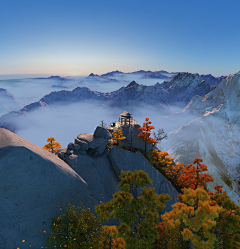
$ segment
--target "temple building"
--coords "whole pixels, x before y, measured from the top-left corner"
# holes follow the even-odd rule
[[[123,125],[130,125],[130,123],[132,120],[132,116],[130,115],[133,115],[125,111],[121,114],[120,113],[119,120],[120,124]]]

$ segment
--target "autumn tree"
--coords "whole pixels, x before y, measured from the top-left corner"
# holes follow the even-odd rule
[[[213,206],[209,204],[210,197],[206,191],[203,188],[199,187],[195,189],[189,188],[184,188],[184,193],[181,197],[184,202],[179,202],[172,205],[173,210],[160,216],[171,228],[175,228],[175,224],[176,225],[183,227],[183,231],[181,233],[185,241],[190,241],[190,248],[206,249],[204,248],[214,249],[217,238],[210,230],[216,226],[215,218],[219,217],[219,214],[225,210],[224,208],[217,205]]]
[[[102,227],[101,239],[102,240],[98,239],[98,249],[125,249],[125,242],[122,238],[118,237],[118,231],[116,227],[117,226],[108,226],[106,225]]]
[[[181,233],[183,229],[179,226],[176,225],[174,229],[169,229],[169,225],[163,221],[158,223],[157,230],[160,236],[160,239],[156,241],[156,249],[188,249],[189,245],[189,243],[188,242],[183,240]]]
[[[201,172],[206,171],[207,171],[207,166],[203,164],[199,163],[203,161],[203,159],[200,159],[196,158],[193,163],[194,164],[198,163],[197,164],[197,168],[191,164],[190,163],[187,167],[186,165],[184,172],[179,176],[177,180],[179,185],[183,186],[184,187],[189,187],[193,189],[195,189],[199,186],[204,187],[203,183],[204,184],[209,181],[211,181],[213,182],[214,180],[211,175],[205,173],[201,174]]]
[[[222,185],[218,185],[214,187],[216,191],[215,191],[214,195],[212,191],[207,193],[211,196],[211,200],[210,205],[214,205],[216,204],[223,207],[226,210],[220,214],[218,218],[217,220],[216,218],[217,224],[216,229],[212,229],[211,232],[215,233],[218,239],[218,242],[221,242],[223,248],[235,249],[240,248],[240,207],[235,204],[234,201],[230,200],[229,196],[227,196],[227,192],[226,191],[222,191]],[[215,248],[220,245],[220,243],[216,243]]]
[[[145,143],[145,152],[147,159],[149,159],[147,155],[146,147],[147,143],[154,144],[158,143],[158,141],[157,141],[152,138],[150,138],[151,132],[150,134],[150,130],[156,128],[153,126],[151,126],[147,125],[152,123],[153,122],[149,121],[148,122],[149,118],[146,118],[145,121],[148,121],[143,123],[143,126],[138,128],[139,130],[143,130],[142,131],[138,136],[138,138],[143,140]]]
[[[181,163],[176,164],[178,165],[174,165],[173,161],[174,159],[167,156],[168,154],[169,156],[168,152],[160,152],[156,149],[152,149],[151,153],[151,157],[149,160],[150,163],[161,173],[170,181],[177,190],[177,191],[181,193],[182,192],[181,190],[182,186],[179,185],[176,180],[185,169],[184,165]]]
[[[54,153],[55,153],[60,149],[58,148],[62,148],[61,144],[57,142],[53,142],[55,143],[52,142],[57,140],[53,137],[48,137],[47,141],[50,142],[43,147],[41,148],[49,150],[49,152]],[[55,150],[53,149],[56,148]]]
[[[117,140],[117,144],[120,148],[120,140],[126,139],[127,138],[122,135],[122,131],[120,129],[116,129],[112,134],[112,138],[113,140]]]
[[[239,222],[240,216],[240,208],[231,201],[229,199],[226,195],[226,191],[221,195],[221,184],[214,187],[219,191],[218,194],[215,191],[215,195],[208,191],[208,195],[209,210],[213,207],[222,207],[224,211],[220,212],[218,216],[216,216],[212,222],[216,224],[218,221],[216,229],[215,226],[209,229],[209,233],[215,234],[216,239],[211,248],[217,248],[220,241],[229,246],[231,240],[232,248],[238,248],[240,240],[239,238],[240,232],[240,226]],[[193,163],[193,164],[197,163],[198,164],[197,168],[191,164],[187,166],[183,173],[178,177],[178,183],[182,186],[184,186],[194,190],[198,188],[204,189],[204,185],[206,182],[215,180],[208,174],[202,174],[201,172],[207,170],[207,166],[203,164],[199,164],[204,160],[196,158]],[[188,204],[188,203],[184,201],[181,193],[177,196],[181,203]],[[203,227],[199,230],[198,235],[204,236],[205,231]],[[198,201],[195,199],[196,202],[194,206],[195,211],[198,207]],[[225,222],[221,222],[222,217],[225,217]],[[219,233],[219,231],[226,231],[223,233]],[[230,224],[227,226],[226,230],[226,224]],[[184,187],[183,191],[183,193],[185,189]],[[205,193],[207,193],[205,189]]]
[[[126,249],[135,248],[142,249],[155,248],[155,243],[156,239],[159,239],[159,235],[156,229],[159,218],[159,213],[166,205],[163,203],[171,199],[168,194],[159,194],[154,193],[154,188],[148,188],[144,187],[141,195],[137,196],[137,187],[146,185],[144,184],[152,185],[152,181],[143,170],[135,171],[135,173],[128,171],[127,172],[121,171],[121,181],[118,186],[122,191],[118,192],[113,195],[113,199],[105,204],[103,202],[99,205],[95,206],[95,211],[102,222],[108,221],[109,217],[121,220],[120,224],[117,228],[120,237],[123,238],[126,244]],[[134,194],[128,193],[129,189]]]

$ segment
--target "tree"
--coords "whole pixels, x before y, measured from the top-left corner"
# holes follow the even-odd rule
[[[154,145],[159,142],[157,141],[152,138],[150,138],[151,133],[149,132],[150,130],[156,128],[153,126],[151,126],[147,125],[152,123],[152,122],[147,120],[149,120],[149,118],[146,118],[145,121],[149,121],[147,122],[144,122],[142,127],[139,127],[138,129],[143,131],[138,135],[138,138],[143,140],[145,143],[145,151],[147,159],[149,159],[147,155],[146,146],[147,143],[154,144]],[[147,132],[144,132],[145,131]]]
[[[103,120],[102,119],[101,123],[102,121],[101,127],[106,128],[106,126],[107,124],[102,122],[105,121]]]
[[[211,231],[215,233],[219,239],[219,241],[221,241],[223,248],[235,249],[240,248],[240,207],[235,204],[234,201],[230,200],[229,196],[227,196],[227,192],[225,191],[222,192],[222,185],[219,185],[215,186],[216,191],[214,195],[212,191],[207,193],[211,196],[211,200],[210,205],[215,205],[216,203],[220,206],[221,206],[226,209],[225,210],[224,212],[220,214],[217,220],[217,224],[216,229],[212,229]],[[216,243],[215,248],[217,248],[217,244]]]
[[[202,186],[207,192],[206,183],[207,181],[211,181],[215,180],[208,174],[199,175],[200,172],[208,169],[204,164],[199,164],[199,161],[202,161],[202,159],[195,159],[194,163],[198,162],[198,166],[197,169],[194,168],[190,169],[192,163],[185,168],[182,163],[180,163],[174,166],[172,163],[173,158],[165,157],[169,154],[166,152],[158,152],[158,150],[152,150],[153,159],[149,159],[150,163],[154,163],[154,166],[170,181],[181,194],[179,196],[181,202],[181,195],[184,193],[181,188],[184,186],[187,187],[191,187],[195,189],[198,186]],[[236,234],[236,230],[227,232],[225,238],[231,238],[232,243],[233,247],[231,248],[238,248],[234,246],[239,246],[237,239],[234,240],[234,238],[240,238],[239,233]],[[222,243],[229,246],[229,239],[224,243],[224,234],[220,239],[221,242],[218,241],[218,244]],[[220,228],[221,226],[222,228],[221,232],[226,226],[220,223],[222,213],[220,213],[218,220]],[[230,223],[236,228],[236,221],[233,224],[229,218]],[[216,228],[216,230],[212,230],[217,234],[217,239],[219,232]],[[223,204],[220,201],[216,203],[220,206]],[[228,203],[229,197],[226,197],[226,203]],[[228,206],[223,206],[225,209],[229,210]],[[236,217],[237,224],[240,224],[240,223]],[[231,232],[235,234],[230,237]],[[238,209],[238,205],[233,208]],[[237,231],[240,231],[239,227],[238,225]],[[160,164],[160,166],[156,166],[156,164]],[[199,166],[203,170],[199,170]],[[217,241],[214,247],[216,247]],[[181,174],[183,176],[180,178]],[[196,184],[198,181],[198,185]],[[209,192],[209,194],[211,193],[213,192]],[[209,204],[211,205],[211,201]],[[179,183],[178,181],[179,178]],[[195,183],[194,181],[195,178]],[[174,234],[176,233],[171,233]]]
[[[167,140],[167,134],[164,135],[164,133],[163,129],[158,129],[158,134],[156,135],[154,131],[153,133],[153,137],[154,135],[155,140],[160,141],[166,138]],[[153,148],[154,146],[156,144],[153,144]],[[162,136],[163,133],[163,138]]]
[[[127,138],[122,136],[122,131],[120,129],[116,129],[112,134],[112,138],[113,140],[117,140],[117,144],[120,148],[120,141],[118,140],[122,140]]]
[[[173,163],[174,158],[167,157],[168,154],[169,156],[168,152],[160,152],[156,149],[152,149],[151,153],[151,157],[153,157],[149,159],[149,162],[161,173],[169,180],[178,191],[178,192],[182,193],[181,189],[182,187],[177,182],[177,180],[176,180],[185,169],[184,165],[181,163],[178,164],[174,166]]]
[[[50,227],[53,231],[47,235],[47,237],[44,242],[45,242],[45,246],[52,248],[69,247],[72,249],[83,248],[93,248],[98,249],[98,240],[101,239],[101,222],[94,215],[90,213],[90,208],[84,210],[81,206],[75,209],[74,205],[70,205],[69,201],[65,213],[61,215],[57,219],[52,218]]]
[[[99,241],[98,248],[99,249],[125,249],[125,241],[121,238],[118,237],[118,231],[116,227],[117,226],[103,226],[102,228],[103,232],[102,233],[102,237],[103,239]]]
[[[219,206],[224,208],[225,211],[220,213],[214,220],[214,222],[218,221],[217,228],[211,228],[209,231],[216,235],[216,240],[214,244],[214,248],[218,248],[219,240],[223,242],[223,244],[229,246],[231,241],[233,248],[237,248],[240,244],[239,245],[240,239],[240,208],[231,201],[229,199],[226,195],[226,190],[221,195],[221,185],[214,186],[219,192],[213,196],[212,192],[208,192],[210,198],[209,205],[215,207]],[[199,164],[204,160],[196,158],[193,163],[193,164],[198,163],[197,170],[194,165],[191,169],[192,164],[186,166],[186,170],[184,170],[182,174],[178,177],[178,183],[182,186],[188,187],[195,190],[199,188],[203,189],[206,182],[215,180],[208,174],[204,174],[200,175],[201,172],[207,170],[207,166],[203,164]],[[182,198],[183,195],[181,193],[177,196],[181,203],[187,204]],[[205,229],[201,229],[199,233],[203,236],[204,230]],[[225,218],[225,222],[220,222],[223,216]],[[229,229],[226,229],[226,224],[232,224],[229,226]],[[219,233],[219,231],[222,231],[225,230],[225,233]],[[232,213],[236,213],[233,218]],[[198,207],[197,203],[194,208]]]
[[[152,185],[152,181],[143,170],[135,171],[135,173],[128,171],[127,172],[121,171],[121,183],[118,185],[122,191],[118,192],[113,195],[113,199],[105,204],[103,203],[94,207],[97,214],[102,222],[109,220],[109,217],[121,220],[120,221],[120,226],[116,229],[118,229],[119,236],[123,238],[126,244],[126,248],[136,248],[141,249],[150,248],[154,248],[155,240],[159,238],[159,235],[156,229],[158,225],[156,225],[159,220],[159,213],[165,206],[165,202],[171,199],[168,194],[158,194],[154,193],[154,188],[143,188],[141,196],[137,194],[137,187],[146,185],[144,184]],[[133,194],[127,192],[131,190]],[[135,182],[135,188],[132,187]]]
[[[158,233],[159,231],[160,238],[156,243],[156,249],[188,249],[189,245],[189,243],[183,240],[181,235],[182,229],[181,227],[176,225],[176,227],[171,231],[169,228],[168,224],[163,221],[161,222],[159,222],[157,227]]]
[[[215,244],[217,240],[216,236],[210,231],[213,227],[216,227],[216,222],[214,219],[218,217],[220,213],[226,209],[217,205],[213,206],[209,204],[210,197],[206,191],[199,186],[195,190],[191,188],[184,188],[184,194],[181,196],[184,203],[179,202],[172,205],[173,210],[160,216],[171,228],[175,228],[175,224],[176,225],[183,227],[183,231],[181,233],[185,241],[190,240],[190,247],[195,247],[199,249],[204,249],[206,248],[213,249]]]
[[[49,150],[49,152],[54,153],[55,153],[60,149],[58,148],[62,148],[61,144],[57,142],[53,143],[52,142],[57,140],[53,137],[48,137],[47,141],[50,142],[43,147],[41,148]],[[53,149],[56,148],[56,150]]]
[[[207,174],[204,173],[200,175],[201,172],[206,171],[207,171],[207,166],[203,164],[199,164],[204,160],[202,159],[195,158],[193,164],[196,164],[197,162],[197,168],[191,164],[190,164],[187,166],[185,168],[182,174],[180,175],[179,173],[177,176],[177,184],[183,187],[189,187],[193,189],[195,189],[199,186],[205,189],[205,191],[207,191],[206,186],[206,182],[210,181],[213,182],[214,180],[211,175]],[[181,200],[181,193],[179,197]],[[167,172],[167,174],[172,174],[168,172]]]

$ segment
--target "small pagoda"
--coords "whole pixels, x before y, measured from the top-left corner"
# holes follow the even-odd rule
[[[132,118],[132,116],[130,115],[133,115],[125,111],[121,114],[120,113],[119,119],[120,125],[130,125]]]

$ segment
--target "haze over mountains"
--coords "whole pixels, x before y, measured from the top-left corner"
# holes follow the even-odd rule
[[[208,168],[208,172],[216,181],[208,183],[209,191],[215,192],[214,185],[222,184],[230,197],[236,204],[240,206],[240,169],[239,158],[240,154],[239,143],[239,133],[240,119],[239,115],[240,81],[240,72],[233,75],[223,76],[216,78],[210,75],[203,75],[180,72],[170,73],[163,71],[152,72],[140,70],[132,73],[125,73],[116,71],[101,75],[91,74],[87,77],[66,77],[62,78],[57,76],[47,78],[30,79],[15,81],[0,81],[1,93],[0,127],[7,128],[29,141],[41,147],[45,145],[48,137],[53,136],[64,148],[79,134],[85,132],[93,132],[102,119],[107,125],[118,120],[119,115],[124,111],[128,111],[141,126],[147,117],[155,127],[154,132],[162,127],[167,134],[169,138],[156,145],[163,151],[168,151],[169,155],[186,166],[196,158],[202,158],[204,163]]]

